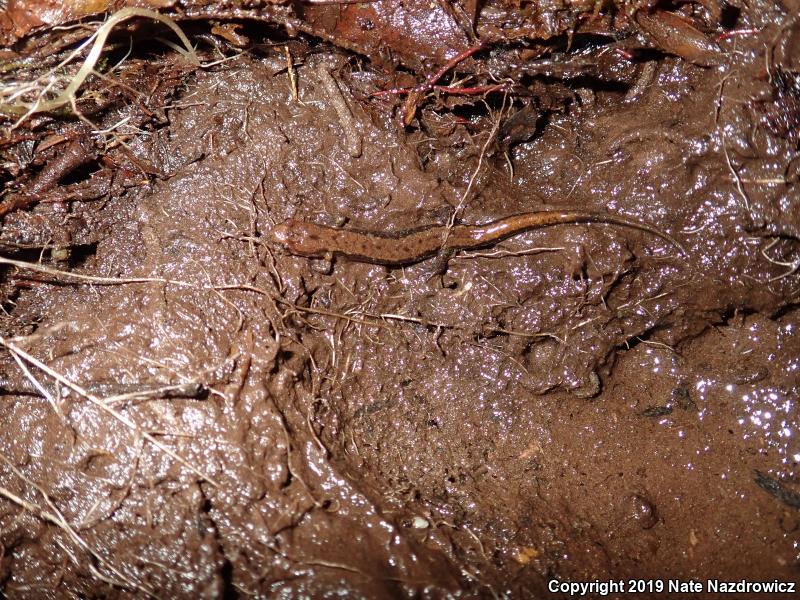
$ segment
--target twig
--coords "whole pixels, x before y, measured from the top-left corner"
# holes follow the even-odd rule
[[[169,385],[151,389],[146,389],[110,396],[103,399],[108,405],[122,404],[131,401],[149,400],[169,398],[196,398],[208,390],[203,384],[196,382],[190,382],[181,384]]]
[[[43,386],[39,380],[32,375],[27,367],[20,357],[16,354],[12,352],[12,356],[17,363],[25,376],[39,393],[48,401],[56,414],[63,420],[66,418],[50,392]]]
[[[291,53],[287,44],[283,46],[287,65],[287,74],[289,82],[290,91],[293,99],[296,102],[300,102],[298,91],[297,77]]]
[[[448,237],[458,217],[464,206],[483,165],[483,161],[489,146],[495,138],[500,126],[501,121],[507,98],[507,93],[503,98],[503,102],[500,109],[498,117],[495,122],[494,125],[481,149],[478,163],[470,178],[468,185],[461,197],[457,205],[452,212],[448,220],[442,242],[442,251],[446,246]]]
[[[391,95],[407,95],[403,110],[403,125],[408,126],[413,120],[419,103],[426,93],[435,89],[450,93],[462,95],[473,95],[481,93],[487,93],[501,89],[508,89],[506,84],[502,84],[467,88],[451,88],[447,86],[437,86],[436,84],[450,69],[454,68],[457,64],[484,48],[486,44],[482,42],[475,46],[459,53],[449,60],[436,72],[428,76],[424,82],[411,88],[395,88],[373,92],[369,97],[377,97]]]

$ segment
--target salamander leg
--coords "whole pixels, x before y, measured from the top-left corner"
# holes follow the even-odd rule
[[[324,257],[317,260],[311,260],[311,269],[316,272],[323,274],[328,275],[332,272],[333,268],[333,262],[334,258],[333,253],[327,252]]]

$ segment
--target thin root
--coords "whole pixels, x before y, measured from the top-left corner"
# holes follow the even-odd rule
[[[204,473],[176,452],[159,441],[151,434],[144,431],[126,416],[110,406],[100,398],[90,393],[85,389],[48,366],[31,355],[12,342],[0,336],[0,345],[4,346],[12,355],[16,355],[33,365],[60,383],[86,399],[102,411],[108,414],[167,455],[171,457],[203,480],[208,482],[218,488],[220,484]]]

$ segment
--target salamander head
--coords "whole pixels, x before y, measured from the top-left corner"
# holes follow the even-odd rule
[[[282,246],[290,253],[299,256],[320,258],[325,256],[329,249],[328,245],[324,239],[325,235],[324,228],[318,225],[294,219],[289,219],[274,227],[268,234],[269,240]]]

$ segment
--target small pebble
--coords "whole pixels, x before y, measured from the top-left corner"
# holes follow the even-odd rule
[[[416,529],[425,529],[429,527],[430,523],[425,518],[419,517],[414,517],[412,522],[412,526]]]

